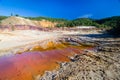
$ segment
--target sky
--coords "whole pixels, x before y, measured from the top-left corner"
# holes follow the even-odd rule
[[[31,17],[42,16],[48,17],[61,18],[71,19],[80,18],[92,18],[97,19],[113,16],[120,16],[120,0],[0,0],[0,15],[3,15],[10,16],[12,12],[14,14],[19,14],[21,16],[33,16]]]

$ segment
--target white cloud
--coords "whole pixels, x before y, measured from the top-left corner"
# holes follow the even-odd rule
[[[93,16],[92,14],[86,14],[79,17],[80,18],[89,18]]]

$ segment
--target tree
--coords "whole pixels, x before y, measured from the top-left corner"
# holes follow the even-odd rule
[[[20,15],[17,14],[14,16],[18,17]]]

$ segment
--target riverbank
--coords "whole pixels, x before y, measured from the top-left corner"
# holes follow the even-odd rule
[[[90,45],[94,45],[96,46],[94,50],[85,50],[82,54],[78,55],[73,56],[75,57],[70,58],[71,62],[64,62],[59,64],[60,66],[60,68],[56,70],[50,71],[46,71],[46,72],[42,77],[38,76],[37,76],[36,80],[119,80],[120,78],[120,59],[119,61],[120,55],[120,38],[115,38],[110,35],[104,34],[88,34],[82,35],[78,34],[76,35],[70,35],[65,39],[68,41],[76,43],[80,42],[85,43]]]

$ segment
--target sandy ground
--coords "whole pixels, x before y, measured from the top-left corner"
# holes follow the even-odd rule
[[[36,42],[41,42],[49,39],[52,40],[56,39],[58,36],[59,35],[60,37],[60,34],[55,32],[54,33],[52,32],[47,32],[32,30],[16,30],[18,31],[6,32],[1,32],[0,35],[0,55],[4,55],[10,53],[15,49],[18,48],[25,47],[25,45],[28,45],[33,43],[34,44]]]
[[[34,47],[32,46],[36,44],[35,43],[44,41],[49,40],[54,40],[60,37],[61,36],[66,35],[70,35],[85,34],[91,34],[95,33],[94,34],[98,33],[96,30],[92,31],[84,31],[82,30],[76,31],[60,30],[55,30],[46,32],[46,31],[29,30],[28,30],[17,30],[13,31],[6,31],[0,32],[0,56],[9,54],[14,53],[14,54],[18,51],[22,51],[20,50],[26,51],[24,50],[30,47]]]

